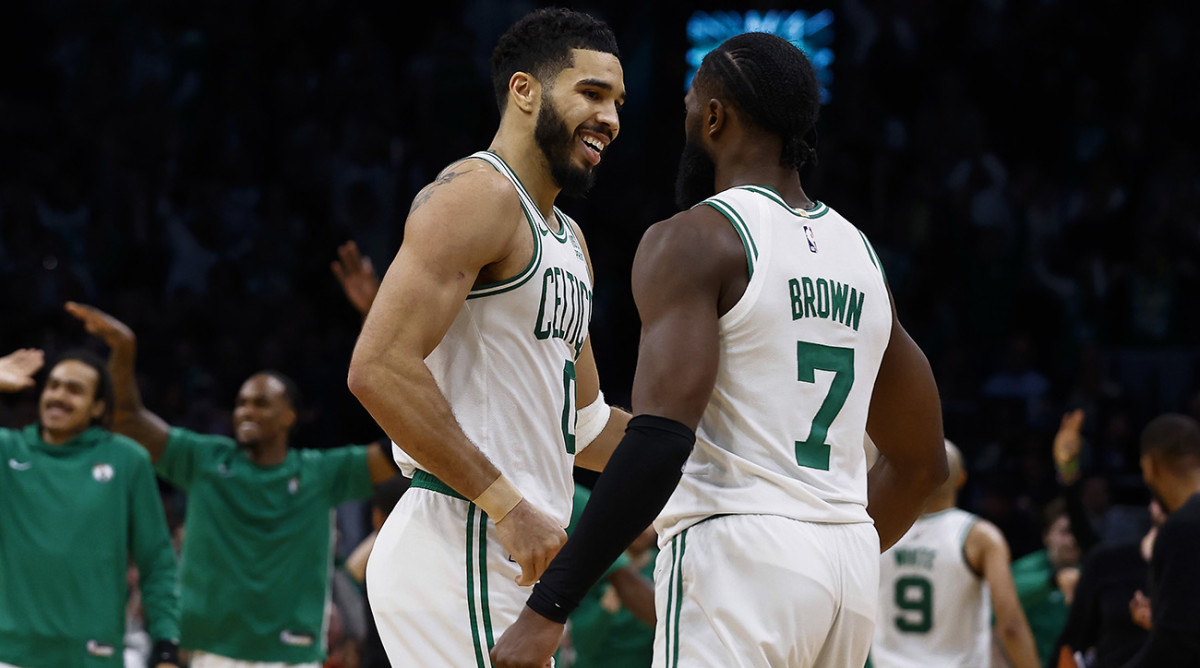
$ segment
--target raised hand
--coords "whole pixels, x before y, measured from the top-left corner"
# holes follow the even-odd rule
[[[1060,477],[1065,484],[1070,484],[1079,478],[1079,458],[1081,453],[1083,440],[1080,432],[1085,416],[1083,409],[1076,409],[1063,415],[1059,429],[1055,436],[1053,444],[1053,456],[1056,468]]]
[[[369,258],[362,255],[354,241],[348,241],[338,248],[338,260],[331,263],[331,269],[341,285],[347,298],[355,308],[365,317],[379,289],[380,281]]]
[[[0,358],[0,391],[7,392],[16,392],[31,387],[35,384],[33,376],[44,364],[44,352],[38,349],[27,348],[17,350],[5,356]]]
[[[498,539],[523,571],[516,579],[517,585],[528,586],[536,582],[567,539],[566,531],[553,519],[526,500],[523,500],[496,525]]]
[[[136,336],[130,328],[118,319],[94,307],[73,302],[67,302],[64,308],[68,313],[82,322],[87,332],[101,339],[113,350],[130,350],[136,346]]]

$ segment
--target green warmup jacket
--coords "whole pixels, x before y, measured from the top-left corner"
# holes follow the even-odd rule
[[[156,469],[162,478],[188,492],[181,566],[181,646],[244,661],[294,663],[322,662],[325,656],[324,616],[329,593],[333,547],[333,508],[346,501],[372,495],[366,446],[291,450],[283,462],[270,466],[257,466],[232,439],[173,428]]]
[[[0,663],[43,668],[123,667],[123,643],[128,595],[127,572],[131,559],[137,566],[148,631],[154,640],[178,638],[177,562],[170,540],[159,491],[148,455],[136,442],[94,426],[61,446],[44,443],[37,424],[19,430],[0,429]]]

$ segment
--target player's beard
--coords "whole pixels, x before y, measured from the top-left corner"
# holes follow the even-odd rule
[[[574,164],[572,156],[576,141],[574,133],[568,129],[566,123],[549,97],[543,97],[544,103],[540,108],[536,122],[534,138],[538,146],[547,160],[552,177],[561,190],[561,194],[571,197],[584,197],[588,192],[595,181],[595,168],[582,168]]]
[[[682,210],[688,209],[715,194],[715,163],[703,148],[698,144],[687,140],[683,149],[678,168],[675,191],[676,205]]]

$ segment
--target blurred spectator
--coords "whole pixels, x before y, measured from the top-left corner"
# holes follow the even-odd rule
[[[1072,534],[1065,502],[1058,498],[1044,509],[1043,549],[1016,560],[1012,567],[1017,594],[1034,635],[1040,662],[1045,665],[1054,651],[1055,643],[1065,624],[1072,595],[1079,573],[1080,550]]]

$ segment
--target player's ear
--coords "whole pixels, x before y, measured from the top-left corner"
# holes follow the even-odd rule
[[[533,114],[537,110],[542,94],[542,87],[540,82],[529,73],[518,71],[510,77],[508,88],[509,104],[528,114]]]
[[[705,106],[704,119],[704,132],[710,137],[715,138],[724,128],[728,120],[728,109],[718,98],[711,98]]]

